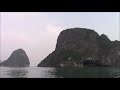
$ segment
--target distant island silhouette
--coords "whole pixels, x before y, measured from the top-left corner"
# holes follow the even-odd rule
[[[28,67],[30,64],[29,59],[26,53],[23,49],[18,49],[14,51],[13,52],[9,58],[1,63],[0,66],[9,67]]]

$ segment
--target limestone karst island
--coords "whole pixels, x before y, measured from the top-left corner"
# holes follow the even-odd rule
[[[29,59],[26,53],[23,49],[19,49],[14,51],[13,52],[9,58],[1,63],[0,66],[9,67],[28,67],[30,64]]]
[[[43,61],[38,64],[38,67],[72,67],[79,66],[77,67],[90,66],[94,66],[98,67],[105,66],[113,66],[115,67],[120,66],[120,41],[112,41],[105,35],[104,34],[100,35],[96,32],[94,30],[83,28],[70,28],[72,29],[67,29],[62,31],[58,37],[56,46],[55,51],[54,51],[46,57]]]

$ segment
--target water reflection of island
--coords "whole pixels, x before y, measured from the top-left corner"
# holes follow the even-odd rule
[[[24,69],[19,70],[13,69],[9,71],[8,72],[7,74],[12,78],[27,78],[28,71]]]
[[[96,67],[92,68],[93,67],[89,68],[85,67],[87,68],[56,68],[56,76],[60,78],[120,78],[120,69],[119,68],[115,68],[105,67],[106,68],[102,67],[104,68],[100,67],[98,67],[94,68]]]

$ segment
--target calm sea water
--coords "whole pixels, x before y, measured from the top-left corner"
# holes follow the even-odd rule
[[[90,68],[92,67],[86,68],[88,67],[84,68],[56,68],[40,67],[0,67],[0,78],[120,78],[120,68],[114,68],[108,67],[102,68],[104,67],[98,67],[94,68],[96,67]]]

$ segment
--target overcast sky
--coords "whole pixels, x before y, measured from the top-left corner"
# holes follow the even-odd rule
[[[1,58],[0,58],[2,61],[7,59],[11,54],[14,50],[21,48],[25,50],[30,60],[31,66],[35,66],[42,60],[52,52],[55,48],[56,43],[57,39],[58,36],[61,31],[68,28],[72,28],[76,27],[93,29],[100,34],[105,34],[112,40],[119,40],[119,13],[117,12],[1,12],[1,34],[1,43],[0,41],[1,47],[0,51],[1,53]]]

